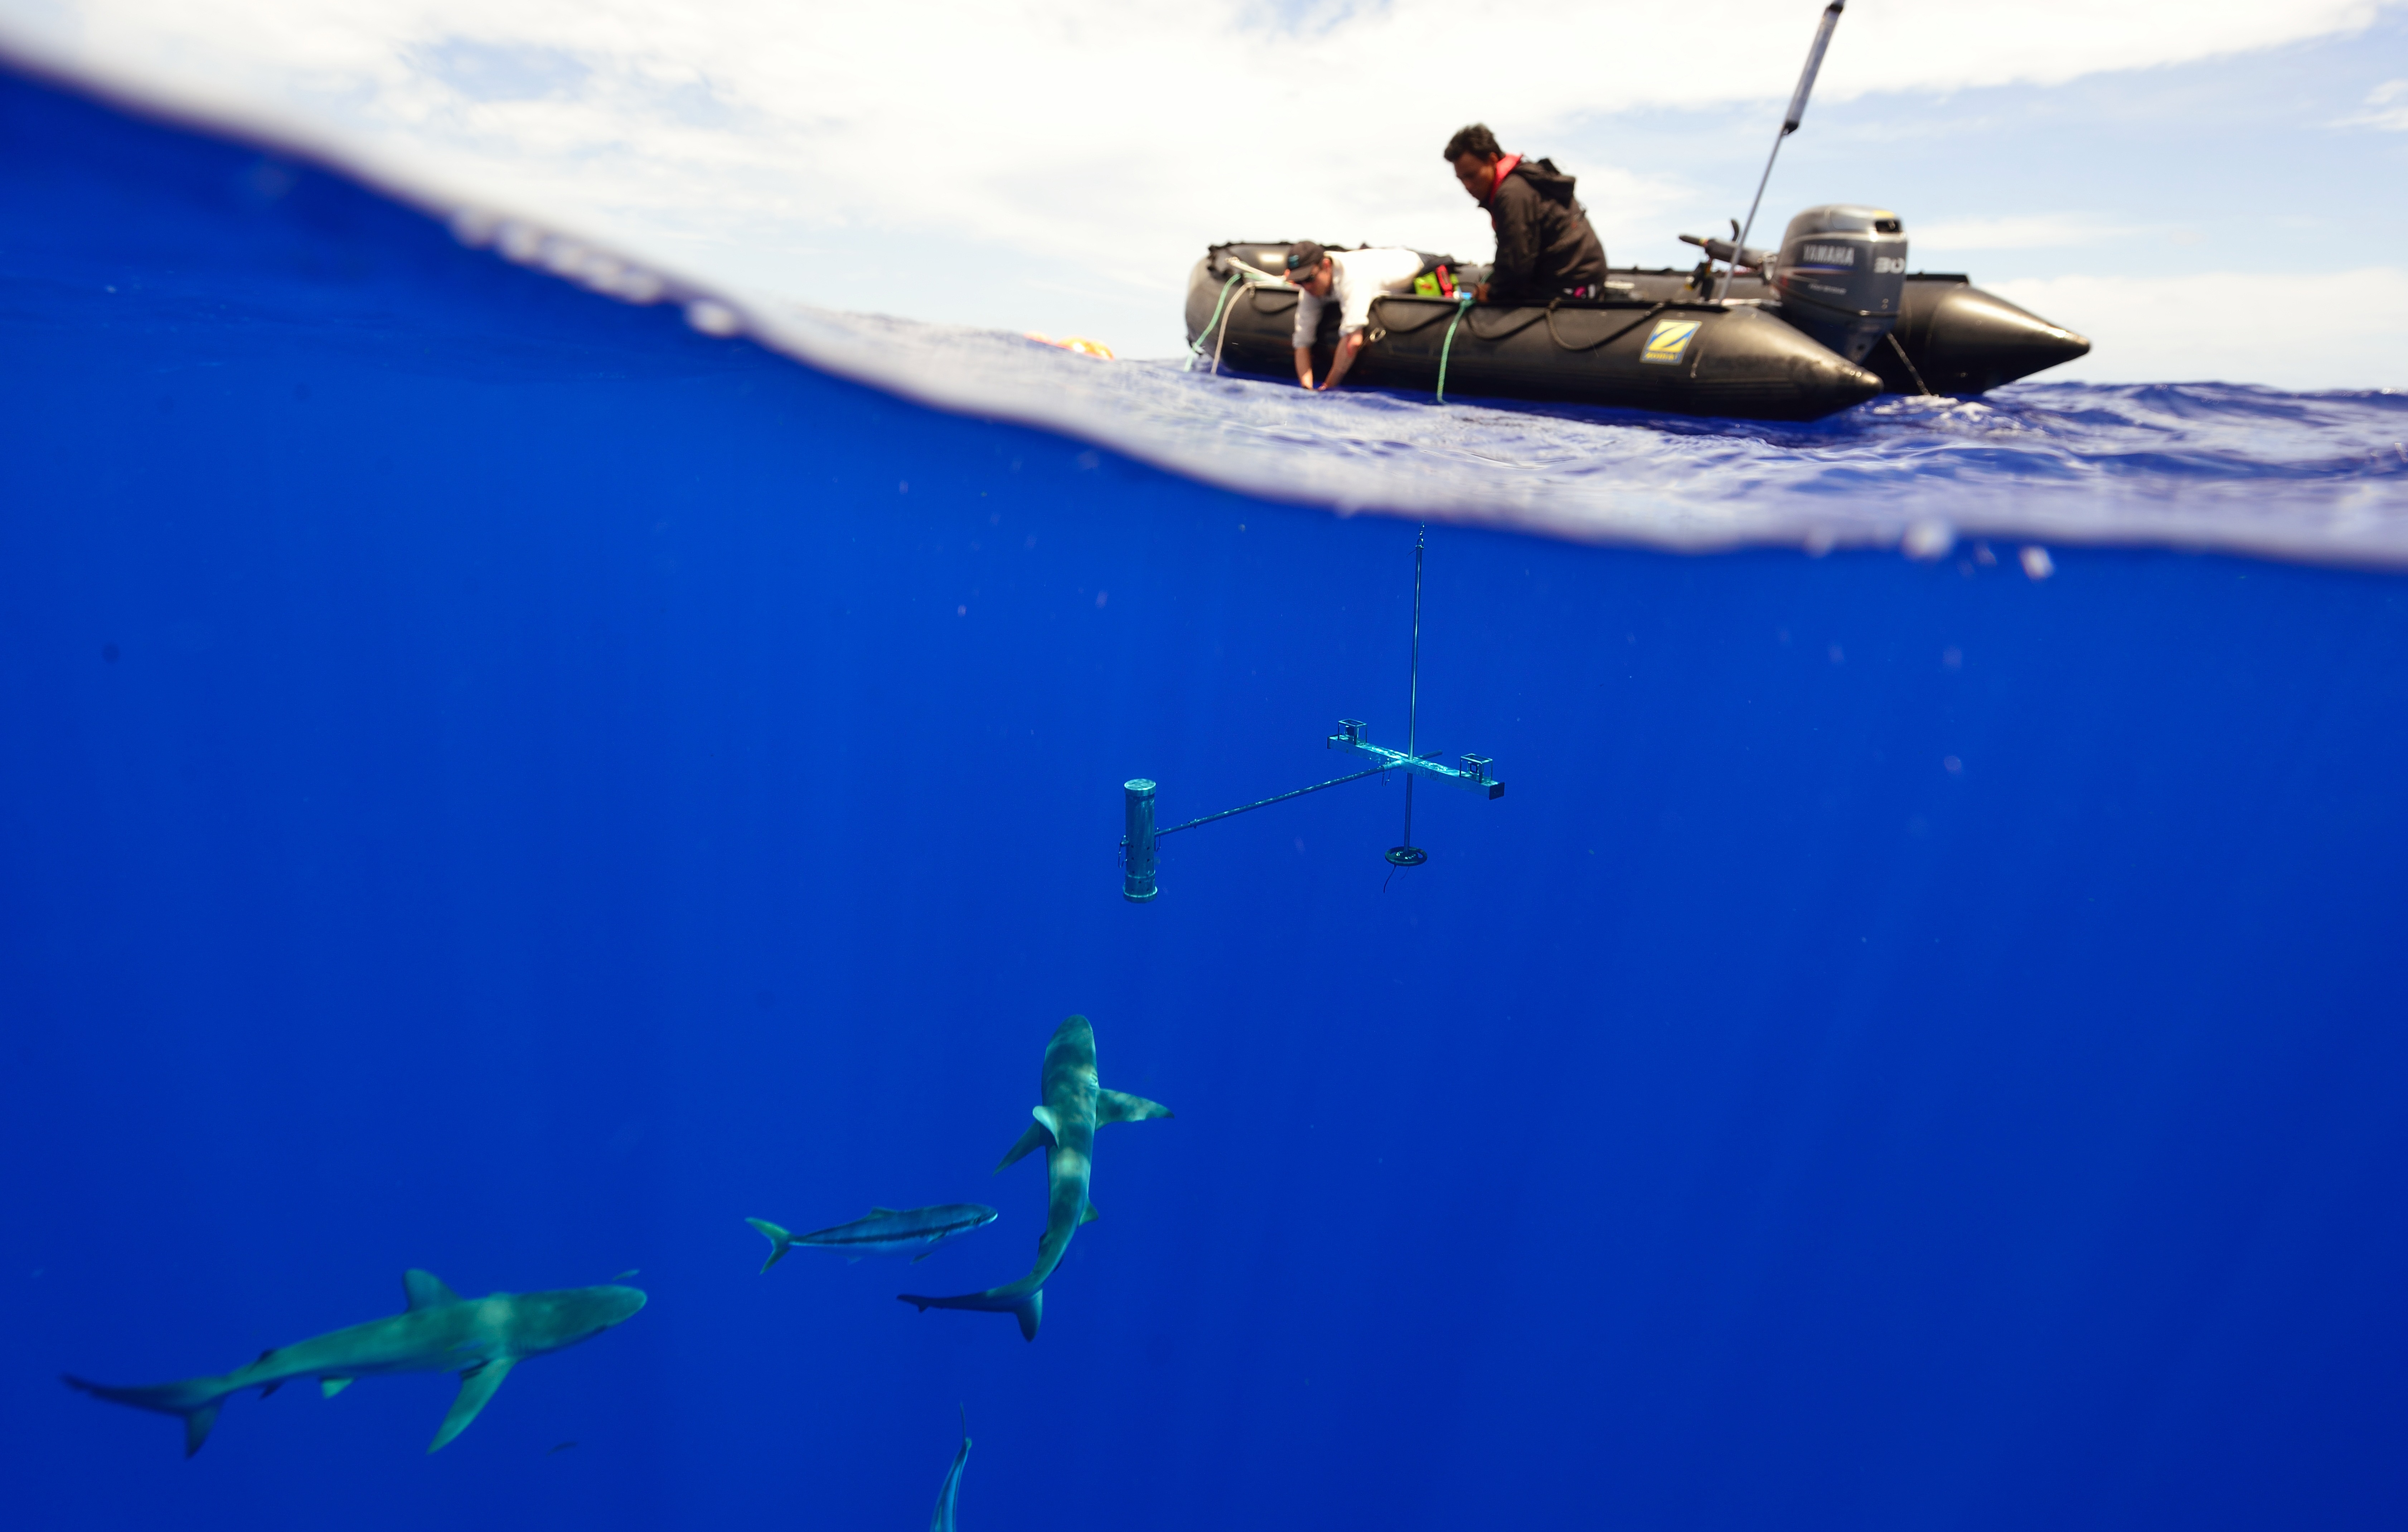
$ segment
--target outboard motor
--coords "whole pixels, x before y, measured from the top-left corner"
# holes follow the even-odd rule
[[[1901,311],[1908,243],[1899,216],[1886,210],[1853,205],[1829,205],[1808,209],[1794,217],[1784,233],[1774,277],[1782,319],[1852,363],[1861,363],[1888,334]]]

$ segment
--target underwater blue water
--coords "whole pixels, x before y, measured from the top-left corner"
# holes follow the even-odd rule
[[[1403,733],[1413,524],[1244,494],[1081,437],[934,408],[464,244],[443,222],[292,158],[98,106],[23,77],[0,78],[0,1439],[10,1525],[76,1528],[922,1525],[957,1441],[963,1525],[2395,1526],[2408,1511],[2408,1041],[2400,981],[2408,590],[2395,575],[2153,548],[2053,543],[2035,581],[2007,545],[1812,557],[1775,547],[1703,557],[1535,536],[1512,488],[1539,454],[1500,459],[1501,510],[1429,530],[1420,741],[1498,764],[1501,801],[1423,792],[1426,867],[1389,876],[1402,791],[1379,781],[1279,805],[1164,843],[1162,896],[1118,898],[1119,782],[1160,781],[1176,821],[1335,774],[1340,714]],[[603,1281],[633,1267],[651,1305],[624,1327],[521,1367],[465,1435],[423,1452],[453,1391],[437,1375],[233,1401],[186,1462],[173,1422],[72,1394],[56,1374],[146,1383],[233,1367],[261,1349],[397,1310],[405,1267],[471,1294]],[[2179,503],[2186,483],[2247,480],[2255,514],[2398,484],[2372,445],[2356,480],[2306,438],[2372,442],[2386,398],[2015,390],[1979,408],[2071,422],[2056,449]],[[902,1290],[951,1292],[1026,1269],[1043,1200],[1036,1162],[989,1169],[1026,1123],[1056,1023],[1093,1017],[1106,1082],[1179,1115],[1099,1139],[1102,1215],[1048,1286],[1045,1329],[1025,1344],[1008,1318],[916,1311]],[[1893,413],[1805,432],[1493,412],[1574,451],[1730,453],[1767,472],[1906,432]],[[1003,1211],[922,1265],[797,1252],[766,1276],[748,1214],[799,1229],[929,1202]],[[1157,389],[1229,390],[1231,451],[1362,454],[1260,385],[1127,368]],[[2225,461],[2103,467],[2065,442],[2124,410],[2214,438]],[[1442,456],[1450,415],[1393,428],[1407,477]]]

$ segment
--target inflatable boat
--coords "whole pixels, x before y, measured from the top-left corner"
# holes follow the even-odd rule
[[[1695,271],[1612,269],[1599,299],[1516,305],[1470,303],[1467,295],[1486,271],[1427,253],[1422,292],[1380,298],[1347,383],[1474,396],[1581,402],[1689,415],[1807,421],[1832,414],[1885,393],[1975,394],[2088,352],[2088,340],[1972,285],[1965,275],[1908,273],[1903,222],[1887,209],[1828,205],[1793,218],[1778,251],[1735,250],[1725,241],[1683,236],[1710,255]],[[1211,247],[1192,271],[1184,312],[1188,339],[1198,365],[1292,379],[1295,290],[1280,279],[1290,243],[1234,241]],[[1326,375],[1337,339],[1338,305],[1327,304],[1315,347],[1315,374]]]

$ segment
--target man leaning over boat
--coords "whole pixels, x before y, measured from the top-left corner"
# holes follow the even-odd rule
[[[1365,249],[1334,252],[1309,239],[1293,246],[1286,259],[1285,279],[1299,289],[1292,338],[1297,379],[1307,391],[1316,388],[1312,351],[1318,333],[1325,303],[1336,301],[1340,308],[1340,338],[1324,391],[1337,388],[1362,348],[1373,303],[1379,296],[1410,294],[1426,263],[1418,251],[1401,249]]]
[[[1443,150],[1464,190],[1489,213],[1496,240],[1495,260],[1488,280],[1474,289],[1480,302],[1543,304],[1556,298],[1593,299],[1601,296],[1607,267],[1602,245],[1573,194],[1575,179],[1557,170],[1551,160],[1505,154],[1489,127],[1478,122],[1457,131]]]

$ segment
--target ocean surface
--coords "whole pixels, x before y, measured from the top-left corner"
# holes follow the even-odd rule
[[[968,1416],[964,1527],[2394,1528],[2408,1515],[2408,1036],[2400,1025],[2408,702],[2408,405],[2400,395],[2025,384],[1977,401],[1889,400],[1804,428],[1340,395],[710,294],[526,224],[373,187],[304,153],[149,116],[22,72],[0,78],[0,1508],[28,1528],[908,1527],[924,1525]],[[400,1310],[409,1267],[474,1296],[620,1280],[651,1298],[624,1325],[519,1367],[466,1434],[426,1455],[456,1383],[432,1373],[237,1397],[189,1461],[174,1420],[71,1393],[61,1373],[132,1385],[226,1371],[268,1348]],[[1045,1040],[1068,1013],[1093,1018],[1102,1081],[1177,1112],[1099,1135],[1091,1223],[1047,1287],[1044,1329],[895,1301],[1018,1278],[1044,1220],[1038,1161],[990,1173],[1029,1123]],[[1168,823],[1339,775],[1338,719],[1403,742],[1419,521],[1427,520],[1417,742],[1493,757],[1504,797],[1417,789],[1418,868],[1392,869],[1404,788],[1375,778],[1169,838],[1154,904],[1120,899],[1121,782],[1154,778]],[[1001,1210],[918,1265],[798,1250],[767,1273],[750,1215],[802,1230],[937,1202]]]

